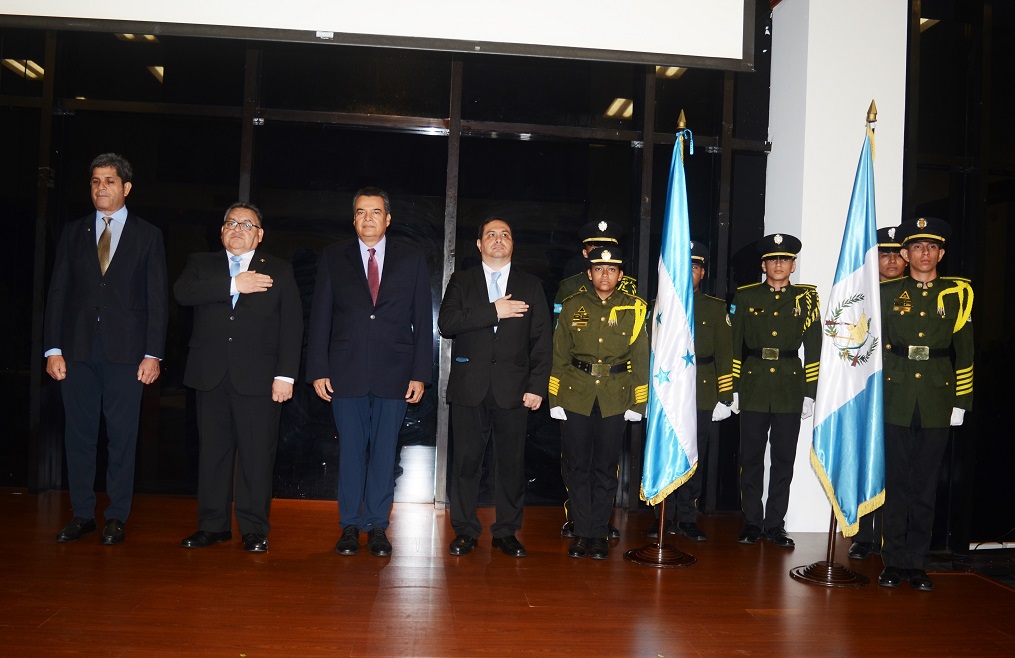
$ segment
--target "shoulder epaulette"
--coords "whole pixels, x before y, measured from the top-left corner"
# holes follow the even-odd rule
[[[724,304],[727,303],[725,299],[720,298],[710,295],[702,293],[703,297],[721,302]]]
[[[563,301],[565,302],[572,298],[582,294],[588,293],[587,289],[586,291],[579,290],[565,297]]]
[[[880,282],[882,285],[888,283],[896,282],[908,277],[902,276],[898,277],[881,281]]]
[[[811,284],[803,284],[797,283],[799,284],[790,284],[800,288],[811,289],[816,289],[816,286]]]
[[[739,290],[743,290],[761,285],[761,282],[757,282],[753,283],[740,286],[736,289]]]
[[[939,278],[946,280],[953,281],[957,281],[969,284],[971,281],[970,279],[961,277],[953,276],[943,276]]]

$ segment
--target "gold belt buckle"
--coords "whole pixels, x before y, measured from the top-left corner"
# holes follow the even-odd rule
[[[929,360],[929,346],[908,346],[908,359],[916,361],[925,361]]]
[[[779,360],[779,349],[775,348],[761,348],[761,358],[764,360]]]
[[[591,363],[591,370],[590,374],[595,377],[601,377],[605,376],[609,374],[609,367],[607,364],[597,363]]]

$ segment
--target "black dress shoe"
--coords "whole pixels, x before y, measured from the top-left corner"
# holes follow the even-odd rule
[[[85,519],[78,517],[73,517],[56,536],[56,541],[62,543],[67,543],[76,541],[84,535],[96,531],[96,524],[94,519]]]
[[[873,548],[873,544],[869,542],[862,542],[854,541],[850,547],[847,554],[850,559],[863,560],[867,558],[871,553]]]
[[[604,538],[592,538],[589,542],[588,554],[591,559],[603,560],[608,558],[609,548],[608,540]]]
[[[589,539],[582,537],[575,537],[571,545],[568,550],[568,556],[575,558],[583,558],[587,555],[589,548]]]
[[[449,549],[449,553],[454,556],[464,556],[471,552],[477,545],[477,538],[462,534],[458,534],[451,543]]]
[[[775,545],[780,547],[791,548],[795,548],[795,542],[786,532],[782,527],[765,530],[763,534],[764,538],[770,541]]]
[[[893,567],[885,567],[878,579],[879,586],[890,588],[895,588],[899,586],[903,578],[903,574],[900,569]]]
[[[738,537],[738,542],[742,544],[755,544],[759,539],[762,532],[760,527],[750,524],[743,527]]]
[[[513,534],[508,536],[499,538],[494,538],[492,545],[496,548],[498,548],[507,555],[514,557],[524,557],[527,555],[526,550],[522,544],[517,539]]]
[[[674,534],[678,533],[695,541],[707,541],[707,535],[693,522],[682,522],[670,527],[674,529]],[[670,533],[670,528],[668,528],[666,532]]]
[[[912,588],[919,591],[933,591],[933,583],[925,571],[921,569],[910,569],[908,572],[908,579]]]
[[[181,542],[181,546],[185,548],[201,548],[209,546],[213,544],[229,541],[233,538],[231,531],[217,532],[199,531],[185,538]]]
[[[386,557],[391,555],[392,550],[392,546],[386,535],[384,528],[375,527],[368,530],[368,535],[367,544],[371,554],[378,557]]]
[[[566,521],[563,525],[560,533],[562,537],[571,538],[575,535],[573,533],[574,527],[573,521]]]
[[[248,552],[258,553],[267,552],[268,548],[268,542],[265,536],[259,533],[250,533],[243,535],[244,549]]]
[[[125,538],[125,532],[123,522],[117,519],[110,519],[105,524],[102,535],[102,543],[105,545],[114,545],[123,542]]]
[[[359,535],[360,531],[358,527],[349,525],[343,529],[343,534],[339,541],[336,543],[335,550],[337,554],[350,556],[356,554],[359,549]]]
[[[608,539],[620,539],[620,530],[613,526],[608,524]]]

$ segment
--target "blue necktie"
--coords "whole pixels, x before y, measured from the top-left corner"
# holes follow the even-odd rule
[[[230,257],[230,276],[233,277],[237,276],[240,272],[242,257],[234,255]],[[235,306],[239,297],[239,293],[232,295],[232,305],[235,309]]]
[[[488,289],[489,301],[494,302],[502,297],[499,284],[499,280],[502,274],[500,271],[493,271],[490,276],[490,282]],[[497,329],[496,324],[493,328],[496,333]]]

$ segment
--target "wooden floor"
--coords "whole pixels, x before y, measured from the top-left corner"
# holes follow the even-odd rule
[[[830,589],[798,583],[787,575],[791,568],[825,559],[826,535],[819,533],[796,534],[796,550],[780,549],[766,543],[746,547],[735,542],[740,522],[737,516],[708,517],[699,523],[711,540],[698,544],[679,537],[668,541],[699,559],[691,568],[659,570],[625,562],[622,551],[643,545],[648,513],[614,515],[623,537],[605,562],[567,558],[568,540],[559,537],[561,511],[554,508],[527,508],[521,538],[530,555],[519,560],[491,550],[489,533],[471,555],[458,558],[446,554],[452,533],[446,513],[421,504],[396,503],[389,532],[395,550],[390,558],[336,555],[337,509],[335,502],[276,500],[268,554],[245,554],[239,541],[198,550],[180,549],[179,540],[196,528],[196,501],[190,497],[138,496],[123,545],[104,547],[96,532],[73,544],[56,544],[55,534],[69,516],[66,492],[30,495],[0,489],[0,654],[7,656],[91,655],[98,656],[507,656],[527,654],[621,656],[1015,656],[1015,589],[972,573],[936,573],[933,593],[878,588],[879,559],[851,564],[873,581],[859,589]],[[480,517],[488,524],[493,511],[485,508]],[[836,557],[845,561],[845,542]]]

